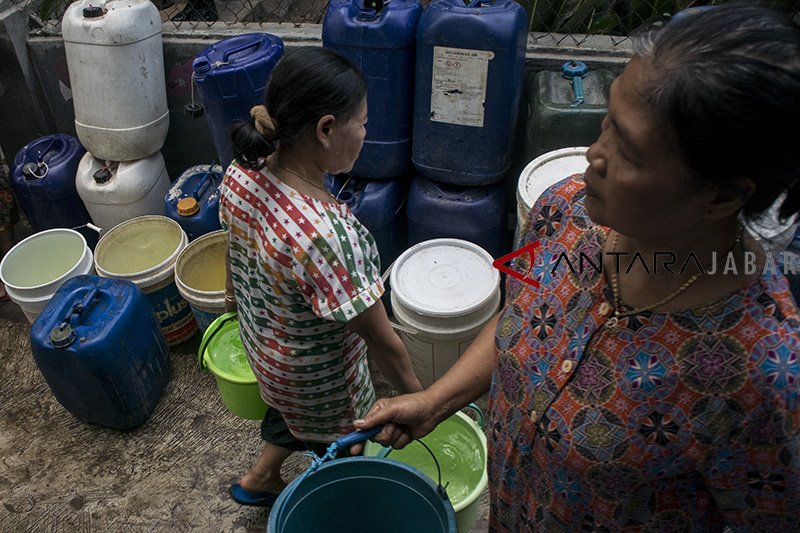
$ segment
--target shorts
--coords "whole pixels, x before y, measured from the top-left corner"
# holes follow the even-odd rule
[[[293,451],[313,451],[317,456],[322,457],[326,452],[331,443],[306,441],[302,441],[294,437],[290,431],[285,421],[277,409],[269,407],[262,421],[260,431],[261,437],[264,441],[279,447]],[[349,450],[340,450],[337,457],[345,457],[350,456]]]

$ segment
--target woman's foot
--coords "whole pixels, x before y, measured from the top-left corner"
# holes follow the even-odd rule
[[[5,302],[10,301],[10,297],[8,295],[3,283],[1,281],[0,283],[0,302]]]

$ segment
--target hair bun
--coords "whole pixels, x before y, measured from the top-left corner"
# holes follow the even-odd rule
[[[254,120],[256,131],[268,140],[272,140],[276,138],[277,129],[277,125],[274,119],[269,114],[265,106],[263,105],[258,105],[251,108],[250,113],[251,116]]]

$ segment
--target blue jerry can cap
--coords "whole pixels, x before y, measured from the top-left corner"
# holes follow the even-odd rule
[[[67,347],[75,341],[76,337],[75,331],[70,324],[66,322],[63,322],[51,330],[49,337],[54,347],[62,349]]]

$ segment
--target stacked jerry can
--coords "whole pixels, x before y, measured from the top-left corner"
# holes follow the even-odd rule
[[[527,16],[520,5],[510,0],[438,0],[430,4],[421,17],[417,30],[416,77],[412,159],[418,173],[412,183],[407,206],[409,245],[433,238],[458,238],[478,244],[496,258],[504,254],[507,244],[505,187],[502,182],[511,164],[513,142],[521,98],[527,35]]]
[[[169,187],[169,179],[161,152],[169,126],[160,18],[157,8],[148,0],[110,0],[106,2],[80,0],[70,5],[63,18],[62,29],[74,101],[76,132],[87,152],[80,161],[75,180],[77,190],[95,224],[105,231],[133,217],[164,213],[162,200]]]

